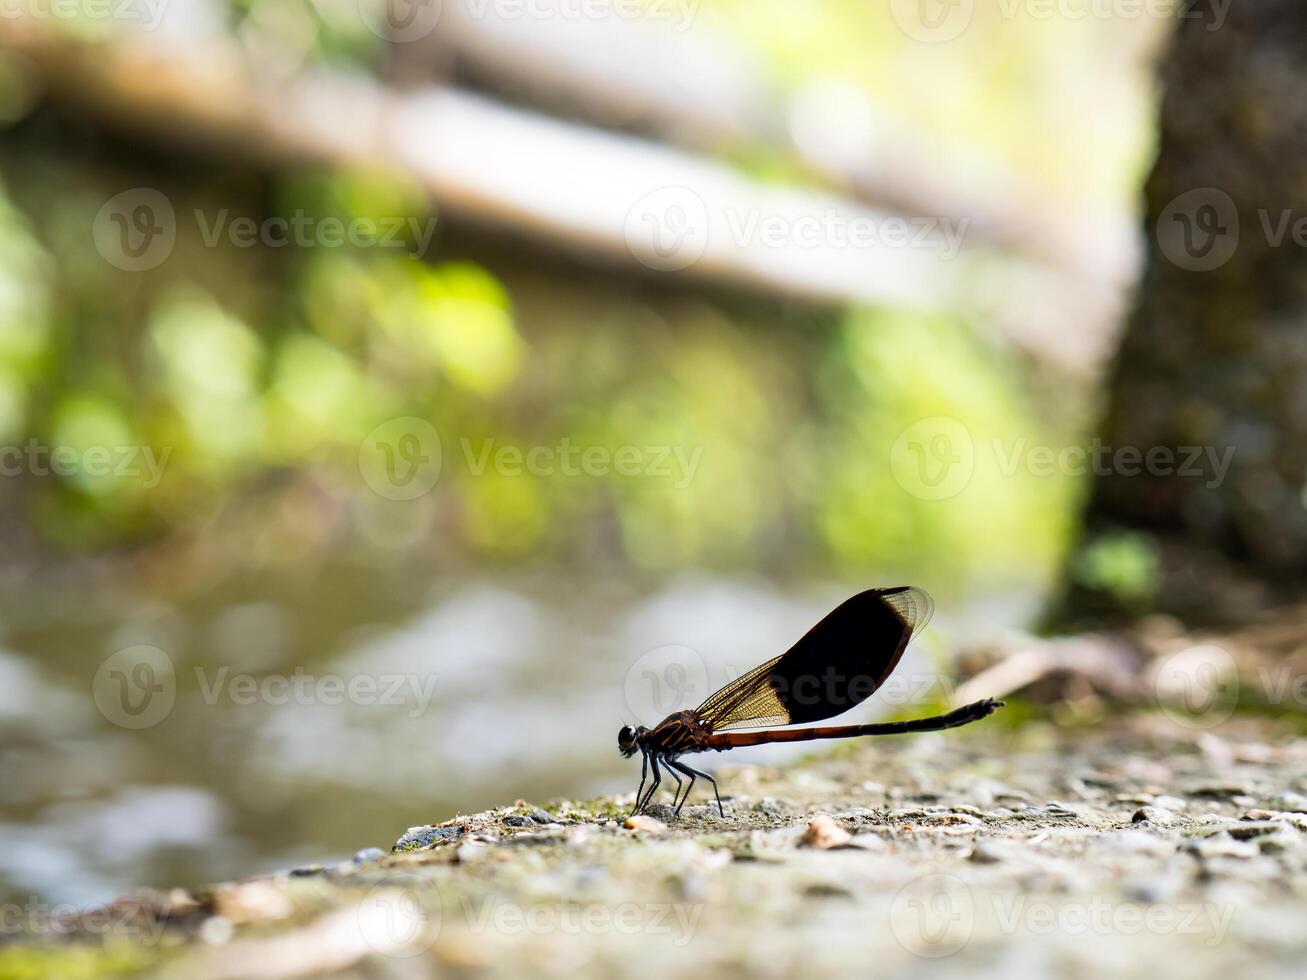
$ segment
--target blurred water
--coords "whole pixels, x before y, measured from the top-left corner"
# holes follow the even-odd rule
[[[252,600],[249,587],[184,610],[154,600],[114,605],[108,615],[91,603],[48,601],[9,609],[0,643],[0,836],[0,889],[6,900],[92,903],[139,885],[188,885],[347,856],[361,846],[386,846],[406,828],[522,798],[533,803],[635,788],[639,766],[616,753],[615,732],[624,722],[653,724],[674,707],[693,706],[719,684],[789,645],[826,611],[861,586],[690,576],[647,587],[608,579],[581,583],[558,574],[496,578],[462,577],[414,589],[359,570],[277,598]],[[894,676],[900,683],[848,715],[851,720],[927,705],[953,635],[1012,621],[1031,612],[1033,599],[1008,605],[990,600],[964,616],[945,604]],[[779,761],[805,748],[776,746],[731,753],[730,762]],[[120,686],[140,682],[156,689],[147,711],[123,713],[144,700],[117,700]],[[142,644],[166,657],[145,676],[136,669]]]

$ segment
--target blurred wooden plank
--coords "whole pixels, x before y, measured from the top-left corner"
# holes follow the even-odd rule
[[[967,222],[899,215],[819,192],[762,184],[716,162],[656,143],[505,106],[478,95],[442,87],[398,92],[370,78],[315,70],[276,80],[251,70],[238,48],[220,35],[184,41],[132,35],[107,44],[79,41],[24,16],[0,20],[0,43],[33,64],[50,96],[157,139],[210,145],[226,153],[255,155],[274,164],[313,161],[401,168],[421,181],[441,208],[476,221],[508,226],[549,248],[562,248],[624,268],[677,279],[734,284],[762,293],[844,303],[859,302],[967,312],[990,319],[1016,343],[1077,371],[1093,367],[1109,344],[1116,297],[1064,273],[986,254],[974,257]]]

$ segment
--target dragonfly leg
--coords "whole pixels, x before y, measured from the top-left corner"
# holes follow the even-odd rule
[[[635,813],[639,813],[646,808],[660,784],[661,780],[661,771],[658,763],[658,759],[655,754],[650,761],[653,776],[652,781],[643,799],[637,802]]]
[[[643,793],[648,773],[649,759],[648,751],[642,753],[642,773],[641,782],[637,791],[635,805],[629,816],[633,816],[638,811],[640,799]]]
[[[671,760],[664,758],[662,761],[672,779],[676,781],[676,789],[673,796],[673,806],[676,806],[676,800],[680,795],[683,784],[680,775],[675,771],[677,767]]]
[[[694,771],[677,760],[669,760],[668,765],[672,768],[688,776],[690,780],[689,784],[679,805],[676,805],[676,816],[679,817],[680,812],[686,801],[688,801],[689,796],[697,777]]]
[[[693,768],[681,762],[679,766],[683,771],[693,776],[705,778],[712,784],[720,815],[724,818],[724,811],[715,779],[710,774]]]

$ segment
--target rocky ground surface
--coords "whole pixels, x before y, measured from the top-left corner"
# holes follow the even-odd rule
[[[431,976],[842,976],[1204,978],[1301,977],[1307,960],[1307,740],[1263,723],[1231,721],[1215,730],[1192,730],[1160,716],[1139,716],[1090,727],[1058,728],[1042,722],[855,743],[784,769],[749,767],[721,770],[726,817],[704,803],[703,786],[677,822],[666,805],[655,805],[649,817],[627,820],[630,798],[518,804],[408,831],[390,852],[364,850],[351,862],[215,886],[206,892],[142,896],[68,919],[3,923],[22,930],[0,948],[0,977],[141,975],[198,978],[280,977],[321,974],[401,980]]]

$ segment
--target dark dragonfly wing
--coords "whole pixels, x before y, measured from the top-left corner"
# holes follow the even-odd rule
[[[911,586],[869,590],[850,598],[826,616],[785,653],[757,667],[719,689],[697,708],[698,717],[713,731],[804,723],[833,717],[865,701],[894,671],[909,641],[927,625],[933,612],[933,601],[925,591]]]

